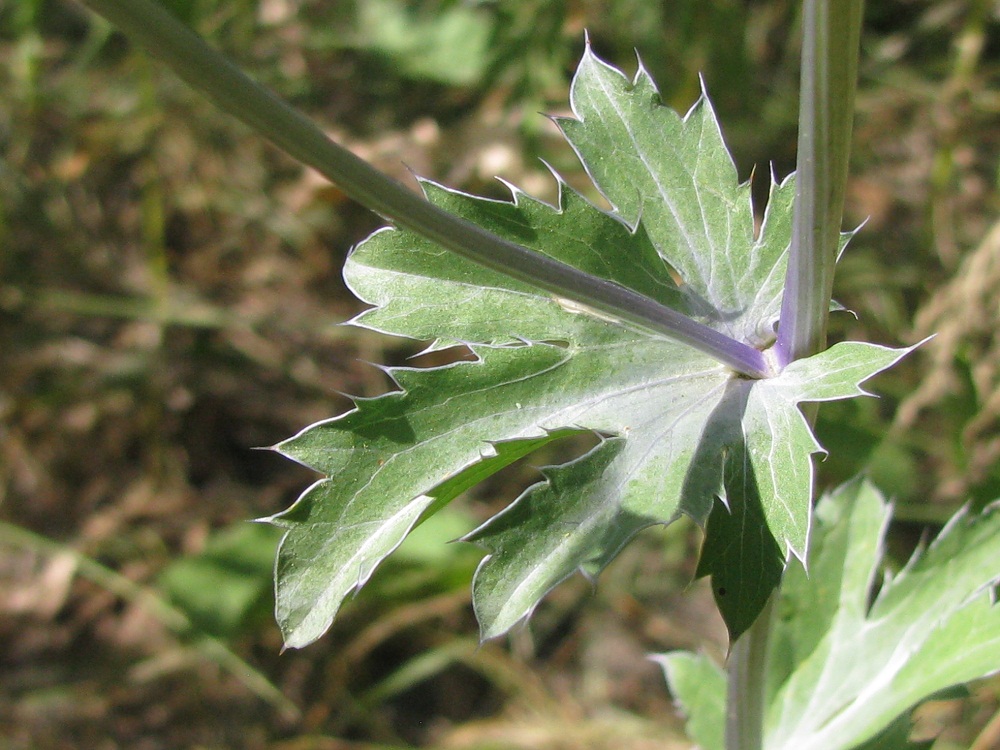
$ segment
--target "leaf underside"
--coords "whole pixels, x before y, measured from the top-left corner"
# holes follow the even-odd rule
[[[842,343],[815,357],[794,362],[772,379],[754,381],[738,376],[706,355],[666,338],[638,333],[584,312],[531,286],[464,260],[407,231],[380,229],[355,249],[344,266],[351,291],[372,307],[352,321],[353,325],[430,342],[433,350],[464,343],[477,358],[434,369],[391,368],[399,390],[375,399],[357,399],[354,410],[308,428],[276,449],[325,475],[288,510],[267,520],[286,529],[276,565],[277,617],[288,647],[305,646],[326,631],[344,599],[360,586],[421,520],[502,467],[568,434],[587,432],[601,436],[595,448],[567,464],[543,469],[543,478],[502,512],[465,537],[488,551],[474,579],[474,603],[484,639],[498,636],[526,617],[549,590],[576,571],[595,577],[638,531],[686,514],[709,529],[699,572],[711,575],[721,609],[734,638],[748,626],[776,584],[789,554],[804,557],[809,535],[813,453],[820,450],[798,404],[861,395],[859,384],[906,353],[861,343]],[[423,182],[427,200],[525,247],[646,295],[742,342],[764,349],[774,338],[791,229],[792,179],[773,184],[759,235],[755,235],[749,185],[740,183],[708,100],[703,96],[683,118],[662,105],[653,83],[642,67],[632,82],[586,50],[570,91],[575,119],[559,120],[561,128],[614,211],[602,212],[561,182],[558,206],[547,205],[513,188],[511,202],[482,199]]]
[[[891,509],[871,483],[855,480],[822,499],[816,508],[818,522],[811,548],[809,575],[798,564],[790,567],[783,581],[769,653],[769,686],[764,747],[768,750],[849,750],[862,747],[888,747],[885,731],[892,728],[905,739],[907,723],[897,719],[919,703],[945,689],[1000,672],[1000,610],[992,599],[1000,576],[1000,506],[994,505],[978,516],[959,512],[926,550],[919,550],[897,576],[881,581],[884,540]],[[725,676],[704,656],[677,652],[660,657],[672,690],[693,723],[688,726],[691,736],[707,750],[723,749],[712,728],[724,722]]]

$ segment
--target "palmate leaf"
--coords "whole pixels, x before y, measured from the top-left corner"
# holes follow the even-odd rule
[[[1000,580],[1000,506],[994,505],[978,516],[959,512],[926,550],[919,551],[895,578],[880,581],[884,537],[891,510],[871,483],[855,480],[822,499],[817,508],[817,529],[810,556],[810,575],[796,565],[784,577],[769,654],[769,686],[764,747],[768,750],[846,750],[863,747],[907,747],[905,713],[921,701],[948,688],[1000,671],[1000,609],[993,602],[992,589]],[[707,657],[679,652],[656,658],[663,664],[672,690],[692,722],[688,732],[707,750],[722,749],[721,738],[712,729],[724,723],[725,676]],[[889,742],[888,730],[896,730],[897,741]]]
[[[1000,671],[1000,608],[993,605],[993,589],[1000,580],[1000,507],[993,505],[981,514],[957,513],[926,550],[919,550],[896,577],[879,582],[882,547],[891,510],[871,484],[854,481],[817,506],[820,528],[809,577],[799,567],[789,571],[776,637],[789,661],[773,665],[778,690],[771,700],[768,716],[768,748],[851,748],[876,735],[896,717],[932,694]],[[803,616],[811,619],[812,632],[800,626]],[[871,590],[878,582],[882,585],[872,602]]]
[[[326,475],[290,508],[269,520],[287,529],[276,566],[278,619],[288,646],[303,646],[323,634],[346,596],[358,588],[416,524],[475,483],[553,440],[575,432],[596,432],[601,438],[592,450],[568,464],[544,470],[543,480],[467,538],[488,550],[474,583],[474,602],[484,638],[501,634],[527,615],[548,590],[576,571],[595,576],[640,529],[687,514],[709,529],[701,571],[713,575],[719,604],[734,637],[750,623],[777,581],[788,555],[804,556],[810,529],[811,455],[819,449],[797,404],[859,395],[858,384],[897,360],[904,352],[847,342],[758,382],[738,375],[706,355],[666,338],[639,333],[523,283],[459,258],[408,232],[385,228],[354,249],[345,267],[345,279],[358,298],[374,306],[352,322],[379,331],[431,341],[431,349],[466,343],[478,358],[434,369],[395,368],[389,371],[400,390],[375,399],[358,399],[354,411],[315,425],[277,447],[282,453]],[[774,185],[759,236],[755,236],[748,186],[740,184],[706,97],[683,119],[661,105],[644,70],[632,84],[587,51],[573,83],[573,105],[579,119],[561,125],[616,212],[602,212],[561,183],[558,206],[550,206],[514,189],[512,202],[480,199],[424,182],[428,200],[505,238],[604,279],[629,287],[747,344],[763,348],[773,340],[790,237],[792,180]]]

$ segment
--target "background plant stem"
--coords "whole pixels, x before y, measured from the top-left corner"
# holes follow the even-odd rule
[[[772,371],[760,352],[651,299],[612,282],[591,275],[499,237],[434,206],[329,139],[314,123],[269,91],[254,82],[163,8],[151,0],[83,0],[84,4],[105,17],[227,113],[233,115],[293,157],[317,170],[358,202],[391,221],[477,263],[612,318],[624,326],[680,341],[751,377],[767,377]]]
[[[803,8],[803,35],[797,163],[797,188],[790,253],[775,352],[779,367],[824,349],[843,211],[850,152],[863,0],[805,0]],[[766,705],[767,652],[777,590],[751,628],[733,645],[728,664],[726,750],[761,750],[764,746],[764,716]],[[815,409],[805,415],[815,421]]]
[[[204,657],[228,672],[251,692],[274,707],[291,722],[300,719],[299,709],[263,674],[229,648],[223,641],[198,630],[187,615],[154,590],[137,583],[67,545],[55,542],[25,529],[0,521],[0,546],[16,546],[49,556],[70,556],[77,573],[124,600],[143,607],[165,627],[187,642]]]

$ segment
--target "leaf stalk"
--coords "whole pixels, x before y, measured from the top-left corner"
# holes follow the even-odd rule
[[[607,280],[589,274],[504,239],[435,206],[331,140],[314,123],[264,87],[256,83],[161,6],[150,0],[81,0],[85,5],[102,15],[224,111],[237,118],[297,160],[312,167],[341,188],[350,197],[401,228],[410,230],[476,263],[596,311],[602,317],[612,317],[623,326],[685,343],[752,378],[768,377],[773,371],[761,352],[652,299]]]

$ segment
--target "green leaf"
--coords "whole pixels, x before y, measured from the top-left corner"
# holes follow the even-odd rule
[[[686,652],[675,652],[651,657],[663,667],[667,681],[680,711],[686,718],[686,730],[689,738],[695,742],[701,750],[725,750],[724,738],[726,701],[726,673],[705,655]]]
[[[278,446],[278,450],[326,475],[287,511],[269,519],[287,530],[277,561],[277,615],[288,646],[303,646],[323,634],[342,603],[415,526],[475,483],[544,445],[574,432],[595,432],[602,438],[590,452],[562,466],[546,468],[540,481],[501,513],[464,538],[488,550],[475,578],[474,602],[484,638],[502,634],[528,615],[546,592],[576,571],[595,577],[639,530],[687,515],[709,528],[700,572],[711,574],[732,637],[743,631],[777,583],[788,555],[804,556],[809,535],[813,453],[821,450],[798,408],[801,402],[848,398],[862,393],[858,385],[906,353],[865,344],[846,343],[790,366],[769,380],[749,380],[684,344],[631,330],[526,284],[453,255],[409,232],[384,228],[360,245],[348,259],[344,278],[357,296],[371,305],[353,324],[430,342],[430,350],[466,343],[477,358],[434,369],[389,369],[400,390],[375,399],[357,399],[355,410],[313,426]],[[607,281],[631,288],[745,344],[763,347],[773,341],[790,231],[792,180],[774,186],[760,236],[754,237],[748,185],[740,185],[706,98],[683,119],[661,106],[644,71],[632,85],[587,51],[572,88],[578,121],[562,125],[618,213],[600,211],[561,182],[558,206],[547,205],[513,188],[513,201],[488,201],[424,182],[429,201],[508,239]]]
[[[434,14],[421,14],[399,0],[366,0],[358,5],[357,46],[385,56],[397,72],[408,77],[432,81],[447,85],[467,86],[480,82],[490,61],[490,39],[494,32],[495,21],[480,9],[462,3],[436,10]]]
[[[776,686],[768,713],[766,747],[770,750],[855,747],[873,738],[919,702],[947,688],[1000,671],[1000,611],[992,602],[992,589],[1000,579],[1000,508],[995,506],[976,516],[958,513],[927,550],[918,552],[894,579],[878,581],[883,541],[890,510],[872,484],[855,481],[822,500],[816,511],[819,521],[809,579],[800,568],[788,571],[771,652],[782,655],[772,661],[772,683]],[[870,605],[873,587],[882,586]]]
[[[157,583],[178,607],[184,611],[199,628],[215,636],[231,637],[247,626],[251,615],[260,606],[260,613],[266,613],[267,607],[264,603],[269,597],[269,580],[272,574],[274,555],[278,540],[275,529],[257,524],[241,524],[213,535],[201,553],[179,559],[163,570]]]
[[[891,510],[870,482],[855,480],[822,499],[818,505],[808,576],[801,565],[791,565],[783,580],[768,658],[768,703],[764,746],[766,750],[851,750],[855,748],[916,748],[908,741],[908,712],[922,701],[950,688],[1000,671],[1000,609],[993,603],[993,591],[1000,579],[1000,505],[995,504],[979,515],[957,514],[927,549],[918,552],[895,578],[881,579],[884,538]],[[704,656],[678,652],[655,657],[664,667],[668,682],[687,717],[690,738],[706,749],[720,748],[726,690],[725,675]]]
[[[773,186],[762,230],[756,239],[749,183],[739,183],[735,168],[706,94],[682,117],[662,104],[654,82],[642,66],[631,82],[620,72],[597,58],[588,47],[571,86],[571,106],[576,119],[560,119],[559,124],[595,183],[623,220],[633,226],[641,220],[658,252],[681,276],[690,305],[733,338],[762,348],[774,339],[773,325],[778,320],[791,227],[792,180]]]

